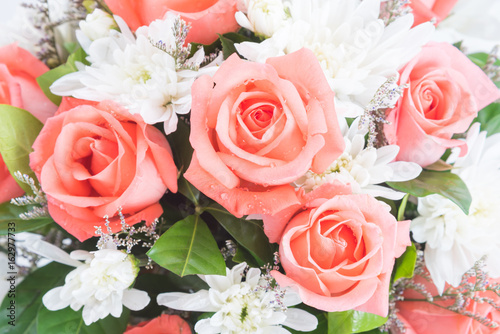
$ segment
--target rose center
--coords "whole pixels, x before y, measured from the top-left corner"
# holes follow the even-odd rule
[[[265,134],[267,129],[272,126],[276,110],[277,110],[276,106],[267,104],[257,104],[241,111],[240,115],[244,124],[253,136],[258,139],[262,139],[263,135]]]
[[[345,224],[341,224],[331,232],[328,236],[334,243],[335,247],[335,255],[333,261],[333,266],[347,259],[349,263],[353,263],[357,261],[354,255],[354,248],[357,243],[356,238],[351,228]]]

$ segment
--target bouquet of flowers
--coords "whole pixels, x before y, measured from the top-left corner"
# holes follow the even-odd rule
[[[21,5],[8,23],[1,28],[0,49],[0,264],[3,275],[0,332],[5,333],[317,333],[340,334],[363,333],[500,333],[500,114],[499,5],[496,1],[438,0],[32,0]]]

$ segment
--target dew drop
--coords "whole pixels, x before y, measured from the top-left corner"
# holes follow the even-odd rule
[[[230,196],[226,193],[221,193],[220,196],[222,200],[227,200],[229,197]]]

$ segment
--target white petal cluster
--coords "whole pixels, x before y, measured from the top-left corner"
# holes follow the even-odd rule
[[[394,200],[401,199],[405,194],[377,184],[391,181],[396,182],[407,181],[416,178],[420,173],[422,169],[420,166],[414,163],[401,161],[393,162],[399,151],[399,146],[395,145],[389,145],[379,148],[369,147],[365,147],[365,136],[367,132],[366,128],[359,128],[359,118],[355,119],[349,128],[346,122],[342,117],[339,121],[344,136],[345,146],[345,150],[324,173],[318,174],[308,171],[305,175],[295,182],[295,185],[303,188],[307,192],[313,190],[323,184],[337,180],[345,184],[350,184],[353,193],[362,193],[371,195],[375,197],[382,197]]]
[[[147,124],[163,122],[166,134],[176,131],[177,121],[177,114],[185,114],[189,112],[191,105],[191,86],[197,76],[205,72],[197,70],[204,59],[203,49],[199,50],[189,61],[185,67],[179,66],[178,59],[174,53],[168,50],[176,50],[177,44],[176,36],[174,32],[176,21],[180,18],[169,15],[163,20],[157,20],[151,23],[149,27],[140,27],[134,36],[120,17],[114,17],[121,31],[109,30],[109,35],[92,41],[83,34],[78,32],[79,41],[88,55],[87,60],[91,65],[85,66],[79,63],[79,71],[71,73],[57,80],[51,87],[51,91],[57,95],[74,97],[94,101],[113,100],[122,104],[132,113],[139,113]]]
[[[114,317],[120,317],[123,305],[132,310],[141,310],[149,303],[150,299],[146,292],[130,288],[138,274],[139,269],[135,257],[116,249],[104,249],[93,252],[88,252],[79,250],[71,253],[71,259],[65,260],[69,264],[78,266],[66,276],[64,286],[53,288],[44,295],[42,300],[47,309],[54,311],[69,307],[76,311],[83,307],[82,317],[86,325],[90,324],[106,317],[110,314]],[[74,260],[84,260],[84,263]]]
[[[462,42],[462,47],[466,48],[468,53],[481,52],[489,52],[495,46],[500,44],[500,37],[498,33],[500,29],[500,18],[498,14],[500,11],[500,2],[496,0],[478,0],[474,1],[464,0],[459,0],[455,5],[447,18],[438,25],[434,39],[440,41],[451,43]]]
[[[414,239],[419,242],[426,242],[424,254],[427,267],[439,292],[443,291],[446,282],[454,286],[458,286],[461,280],[462,275],[473,266],[475,262],[486,256],[486,269],[491,277],[500,277],[500,226],[498,218],[500,214],[500,204],[498,193],[500,186],[500,133],[487,137],[485,132],[479,133],[479,124],[475,124],[470,129],[467,137],[468,151],[467,156],[457,159],[456,151],[447,162],[455,160],[453,172],[459,175],[466,184],[472,196],[472,201],[468,216],[456,205],[448,199],[439,195],[432,195],[419,199],[418,210],[420,216],[412,221],[411,229]]]
[[[270,289],[268,283],[264,279],[259,269],[250,268],[245,275],[246,263],[241,263],[230,270],[226,268],[226,276],[211,275],[201,276],[210,286],[210,290],[201,290],[193,294],[179,293],[165,293],[158,295],[158,304],[180,310],[206,312],[216,312],[211,318],[199,320],[195,326],[195,332],[202,334],[214,333],[237,334],[256,334],[273,333],[283,334],[291,333],[280,325],[284,325],[300,331],[313,331],[317,326],[317,318],[305,311],[299,309],[286,307],[298,304],[301,302],[297,294],[287,290],[279,292],[275,289]],[[245,281],[241,280],[245,276]]]
[[[289,0],[288,8],[291,18],[269,38],[261,43],[244,42],[236,45],[238,52],[246,58],[254,61],[263,62],[270,57],[291,53],[305,47],[313,51],[317,57],[331,87],[336,94],[336,110],[346,117],[355,117],[361,115],[363,109],[370,101],[379,87],[391,76],[397,76],[397,70],[410,60],[430,38],[435,28],[428,22],[412,29],[413,14],[401,16],[387,26],[379,19],[380,7],[380,0],[341,0],[335,1],[313,0]]]
[[[96,40],[100,38],[108,37],[112,29],[117,29],[118,27],[115,22],[111,15],[97,8],[92,12],[93,13],[88,14],[85,20],[79,22],[79,27],[82,32],[88,39],[92,41]]]
[[[259,36],[266,37],[270,37],[277,31],[286,24],[287,16],[282,0],[243,0],[243,11],[239,11],[234,15],[239,25],[252,31]]]

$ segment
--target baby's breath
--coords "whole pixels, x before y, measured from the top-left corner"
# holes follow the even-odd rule
[[[104,216],[106,231],[103,231],[101,226],[95,226],[95,234],[99,236],[99,239],[97,243],[97,248],[100,250],[106,248],[106,244],[112,243],[118,247],[125,247],[126,252],[130,254],[134,246],[139,245],[145,248],[151,248],[160,236],[156,232],[156,228],[159,221],[157,219],[150,225],[144,225],[137,227],[128,225],[122,212],[122,208],[118,208],[118,214],[121,226],[121,230],[114,234],[110,226],[110,221],[108,215]],[[145,268],[150,269],[152,266],[152,259],[148,257],[148,262]]]

